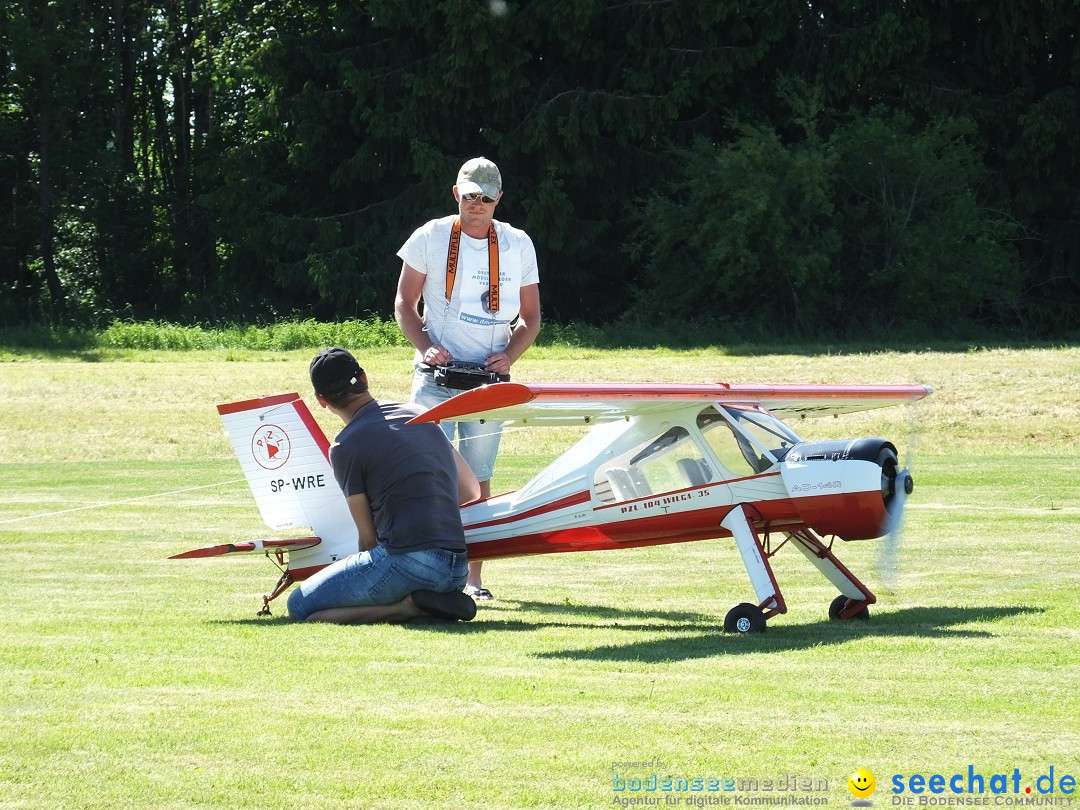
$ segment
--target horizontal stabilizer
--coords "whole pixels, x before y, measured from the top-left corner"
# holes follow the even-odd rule
[[[169,559],[191,559],[221,556],[229,554],[251,552],[261,550],[296,550],[310,548],[318,545],[322,540],[318,537],[306,537],[303,538],[254,540],[243,542],[222,544],[195,549],[170,556]]]

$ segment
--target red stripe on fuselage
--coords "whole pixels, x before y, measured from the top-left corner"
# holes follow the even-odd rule
[[[288,569],[294,582],[303,581],[329,565],[330,563],[325,564],[315,565],[296,569]]]
[[[798,497],[791,498],[794,509],[806,524],[819,535],[834,535],[846,541],[872,539],[883,536],[888,522],[888,516],[880,490]]]
[[[679,543],[728,536],[727,532],[718,526],[732,505],[720,507],[694,510],[682,513],[662,514],[611,522],[596,526],[561,529],[492,540],[468,543],[469,558],[475,560],[503,557],[575,551],[591,551]]]
[[[568,507],[588,502],[590,498],[589,492],[582,491],[533,509],[500,518],[469,524],[464,527],[466,531],[486,527],[510,523],[544,514]]]

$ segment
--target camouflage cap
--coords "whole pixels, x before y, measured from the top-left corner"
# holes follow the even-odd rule
[[[469,160],[462,165],[458,172],[456,184],[459,195],[479,192],[491,198],[496,198],[502,188],[502,181],[501,174],[495,163],[484,157],[477,157]]]

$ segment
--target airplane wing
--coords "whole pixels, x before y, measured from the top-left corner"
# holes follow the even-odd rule
[[[854,412],[918,401],[934,391],[928,386],[912,384],[891,385],[773,385],[610,383],[507,383],[489,385],[463,392],[415,417],[411,422],[468,421],[504,421],[511,424],[562,425],[591,424],[621,420],[633,416],[664,411],[693,402],[764,408],[781,419],[797,416],[822,416]]]

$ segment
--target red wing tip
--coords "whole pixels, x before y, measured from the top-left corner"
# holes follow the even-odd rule
[[[321,538],[316,536],[311,537],[270,539],[223,544],[205,547],[184,552],[168,557],[168,559],[191,559],[221,556],[232,553],[239,553],[256,551],[260,548],[289,550],[310,548],[321,543]]]
[[[202,558],[226,555],[232,553],[254,551],[257,547],[256,543],[252,542],[243,542],[239,543],[234,543],[224,544],[196,549],[170,556],[168,559],[187,559]]]
[[[172,555],[167,559],[186,559],[203,558],[224,555],[237,550],[234,544],[226,544],[196,549]]]

